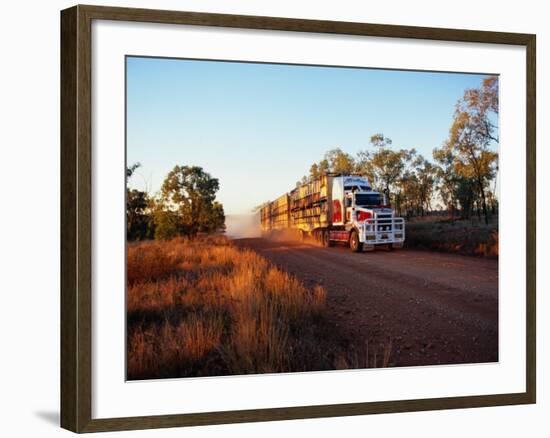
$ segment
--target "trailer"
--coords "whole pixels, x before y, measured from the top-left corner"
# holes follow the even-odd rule
[[[403,218],[395,217],[394,211],[382,194],[373,190],[366,177],[350,175],[325,174],[299,185],[289,192],[270,202],[265,203],[260,210],[260,217],[262,233],[269,236],[289,231],[297,234],[301,239],[312,238],[327,247],[339,241],[348,244],[353,251],[372,250],[378,245],[386,245],[393,249],[402,247],[405,240],[405,222]]]

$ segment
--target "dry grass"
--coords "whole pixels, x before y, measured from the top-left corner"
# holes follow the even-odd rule
[[[341,349],[334,341],[334,331],[324,316],[326,292],[322,287],[306,288],[294,277],[280,270],[252,251],[235,247],[224,236],[204,236],[193,240],[179,239],[168,242],[145,242],[129,244],[127,261],[128,379],[134,379],[319,370],[352,367],[357,361]]]
[[[487,226],[479,219],[456,220],[426,217],[422,220],[407,222],[406,227],[406,247],[419,248],[492,258],[498,258],[499,251],[498,234],[498,217],[494,217]]]

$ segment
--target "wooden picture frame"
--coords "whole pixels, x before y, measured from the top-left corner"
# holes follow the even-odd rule
[[[76,6],[61,12],[61,426],[75,432],[88,432],[154,428],[342,416],[536,403],[536,336],[535,332],[536,286],[535,282],[536,250],[535,218],[536,214],[535,100],[536,82],[535,76],[536,36],[529,34],[509,33],[311,20],[283,18],[88,6]],[[527,208],[533,214],[527,215],[526,280],[526,392],[519,393],[325,405],[187,414],[92,419],[92,298],[91,294],[92,202],[91,109],[92,105],[91,82],[92,57],[91,44],[91,25],[93,20],[107,20],[302,32],[497,44],[525,46],[526,50],[526,79]]]

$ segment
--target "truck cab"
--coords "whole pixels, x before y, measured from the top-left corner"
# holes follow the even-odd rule
[[[332,188],[333,196],[333,210],[338,211],[338,203],[342,200],[344,214],[341,215],[341,222],[339,216],[333,214],[333,225],[341,224],[348,236],[350,246],[353,251],[360,251],[364,248],[370,250],[374,249],[374,245],[387,245],[391,248],[402,248],[405,237],[405,226],[403,218],[395,217],[394,211],[387,201],[386,196],[373,190],[365,177],[341,176],[334,179]],[[342,233],[334,233],[335,240],[342,240]]]

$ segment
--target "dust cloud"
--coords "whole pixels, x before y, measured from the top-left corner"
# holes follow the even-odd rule
[[[225,235],[231,239],[252,238],[258,238],[260,237],[271,240],[285,242],[283,241],[301,242],[302,240],[297,229],[281,229],[266,233],[262,233],[260,222],[260,215],[258,211],[257,213],[245,214],[232,214],[226,215],[225,221],[226,229]],[[308,241],[314,242],[313,239],[308,239]]]
[[[259,213],[247,214],[234,214],[226,215],[225,221],[226,229],[226,235],[230,238],[250,238],[261,237],[260,217]]]

